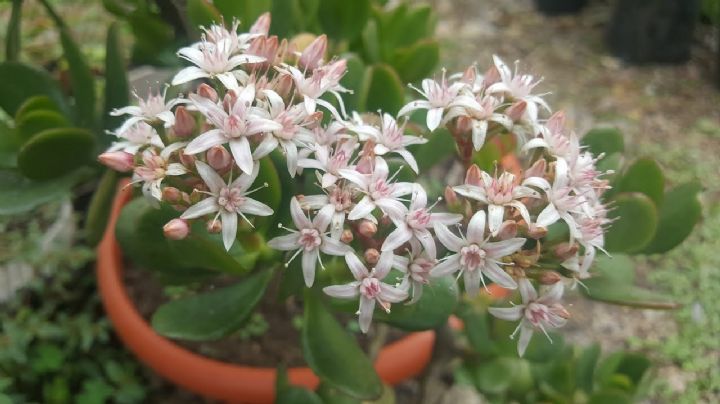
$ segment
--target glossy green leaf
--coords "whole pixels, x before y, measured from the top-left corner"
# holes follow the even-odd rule
[[[138,9],[129,14],[127,18],[133,34],[135,38],[132,55],[133,61],[138,62],[148,62],[160,63],[163,54],[172,46],[174,39],[174,34],[173,29],[158,16],[141,9]],[[168,53],[176,60],[175,49]],[[177,60],[172,61],[176,64]]]
[[[60,28],[60,35],[64,56],[68,63],[70,80],[72,87],[73,95],[75,102],[75,121],[78,126],[90,129],[95,128],[96,108],[95,80],[91,70],[86,61],[79,48],[68,31],[65,29]]]
[[[12,78],[12,80],[6,79],[0,80],[0,106],[8,115],[15,116],[18,109],[28,98],[40,95],[44,95],[49,98],[64,111],[66,111],[66,106],[64,98],[57,84],[48,73],[30,66],[16,62],[5,62],[0,65],[0,77],[7,78]]]
[[[159,334],[172,338],[197,341],[210,340],[215,340],[226,336],[240,328],[245,320],[251,313],[264,294],[268,283],[272,276],[273,270],[266,269],[240,281],[232,286],[225,287],[172,301],[159,307],[152,317],[152,326]]]
[[[29,211],[42,204],[52,201],[58,200],[69,194],[72,187],[89,176],[88,170],[79,170],[68,174],[52,181],[46,181],[42,182],[32,181],[22,176],[14,170],[0,170],[0,204],[0,215],[11,215]]]
[[[17,167],[17,156],[20,146],[20,140],[17,138],[16,131],[8,126],[5,122],[0,121],[0,169],[15,168]]]
[[[616,404],[631,404],[633,401],[631,397],[626,393],[616,390],[602,390],[592,394],[589,399],[588,404],[605,404],[609,403]]]
[[[101,239],[105,231],[110,213],[114,197],[116,193],[118,180],[119,175],[114,170],[106,169],[99,182],[88,207],[85,219],[85,239],[89,246],[95,246]]]
[[[601,352],[600,346],[596,343],[595,343],[582,350],[582,352],[576,361],[575,371],[576,377],[576,383],[578,387],[589,393],[593,392],[594,376],[597,362]]]
[[[222,20],[222,17],[217,8],[213,6],[212,2],[207,0],[187,0],[186,11],[189,23],[194,31],[199,34],[199,27],[203,26],[207,27]]]
[[[428,141],[424,144],[416,146],[413,153],[417,161],[421,174],[435,166],[435,165],[448,160],[456,153],[455,143],[447,129],[443,128],[439,128],[427,136]]]
[[[270,157],[266,157],[260,160],[260,165],[259,173],[252,187],[259,187],[266,183],[268,186],[260,189],[256,192],[252,194],[252,198],[264,203],[276,212],[271,216],[265,217],[256,217],[254,220],[256,230],[263,234],[276,225],[279,214],[278,210],[283,196],[283,191],[278,170],[288,170],[286,164],[276,167]]]
[[[7,61],[14,61],[18,60],[21,49],[21,17],[23,0],[12,0],[12,9],[9,22],[7,26],[5,48]]]
[[[597,128],[591,130],[581,139],[581,143],[587,147],[596,156],[602,153],[609,155],[615,153],[620,153],[624,152],[624,141],[622,133],[617,128]]]
[[[21,114],[20,118],[16,120],[16,131],[18,139],[23,143],[25,143],[37,134],[45,130],[61,128],[67,128],[71,125],[66,118],[58,112],[51,110],[33,110]]]
[[[606,249],[611,252],[624,252],[631,253],[641,251],[652,239],[657,228],[658,216],[656,207],[652,200],[644,194],[636,193],[620,193],[612,200],[613,208],[608,214],[608,218],[614,221],[606,234],[605,245]]]
[[[291,385],[289,382],[286,369],[283,363],[277,368],[275,383],[275,394],[276,392],[275,404],[323,404],[324,401],[315,393],[305,388]]]
[[[675,309],[680,305],[667,296],[662,294],[638,287],[630,283],[619,281],[609,278],[599,276],[582,281],[586,287],[579,290],[591,299],[619,305],[643,308],[658,309]]]
[[[23,119],[24,116],[29,113],[40,110],[45,111],[52,111],[62,113],[58,107],[55,102],[45,95],[39,95],[27,98],[17,110],[15,114],[15,120],[16,122]]]
[[[434,33],[435,23],[436,19],[429,5],[410,6],[402,3],[381,17],[381,29],[380,33],[382,42],[385,47],[391,49],[410,46],[418,41],[431,37]]]
[[[466,307],[459,313],[464,323],[464,331],[473,350],[482,355],[487,356],[492,356],[498,354],[494,342],[492,338],[490,329],[491,321],[489,313],[484,310],[478,310],[470,307]]]
[[[593,276],[607,278],[617,282],[633,284],[635,281],[635,265],[631,258],[624,254],[613,254],[611,257],[604,254],[599,254],[593,263],[592,270]]]
[[[474,152],[473,157],[473,162],[478,165],[478,167],[487,172],[493,172],[494,168],[498,162],[499,163],[502,158],[502,151],[498,142],[488,141],[482,147],[479,151]],[[449,143],[455,144],[455,141]]]
[[[105,87],[103,117],[103,127],[107,130],[111,130],[115,129],[121,125],[123,121],[124,117],[111,116],[110,113],[113,109],[122,107],[129,104],[129,86],[125,66],[126,66],[123,53],[123,46],[120,40],[119,33],[119,27],[116,22],[108,28],[106,42],[105,73]],[[100,138],[101,142],[106,144],[110,141],[110,137],[103,134]]]
[[[373,64],[381,61],[380,43],[377,24],[375,20],[370,19],[364,28],[361,34],[362,49],[364,58],[368,63]]]
[[[371,111],[381,110],[390,114],[395,115],[404,104],[404,87],[402,82],[395,71],[391,66],[383,64],[379,64],[367,68],[365,78],[367,82],[364,96],[360,98],[364,100],[364,110]]]
[[[261,14],[270,11],[272,4],[272,0],[213,0],[213,4],[218,11],[223,16],[225,21],[229,23],[235,18],[239,19],[242,24],[242,30],[247,31],[250,27]]]
[[[602,386],[616,389],[620,388],[632,393],[641,382],[651,365],[649,359],[642,355],[637,353],[615,352],[603,360],[599,365],[597,371],[597,382]]]
[[[272,0],[272,18],[271,22],[270,33],[281,38],[291,37],[292,35],[304,30],[304,22],[302,17],[303,13],[301,7],[300,0]]]
[[[511,378],[509,377],[515,370],[515,363],[508,357],[501,357],[482,363],[473,369],[474,382],[477,388],[483,393],[498,394],[506,392],[511,387]]]
[[[305,296],[304,324],[302,332],[302,343],[305,359],[312,370],[325,382],[342,392],[360,399],[375,399],[381,396],[383,389],[382,384],[369,359],[360,348],[355,340],[337,321],[312,291],[306,291]]]
[[[374,320],[384,322],[398,328],[408,331],[416,331],[436,328],[446,323],[449,317],[454,311],[458,303],[458,289],[454,278],[449,276],[436,279],[429,285],[423,286],[423,295],[417,303],[410,305],[399,304],[393,305],[390,314],[379,310],[373,315]]]
[[[364,112],[364,105],[360,105],[359,99],[364,90],[362,86],[366,85],[365,80],[365,65],[361,59],[356,54],[343,55],[347,62],[347,69],[346,73],[341,80],[341,84],[345,87],[353,91],[352,93],[343,93],[342,95],[345,106],[348,111],[353,111]]]
[[[318,12],[319,21],[325,33],[332,38],[340,40],[344,39],[349,40],[355,39],[361,32],[369,18],[371,5],[369,0],[355,0],[351,1],[343,0],[321,0]]]
[[[370,404],[370,402],[361,400],[344,394],[331,386],[321,382],[316,391],[317,394],[321,399],[323,403],[344,404]],[[373,404],[377,401],[372,401]]]
[[[619,192],[638,192],[646,195],[659,207],[662,202],[664,194],[664,178],[662,170],[656,161],[650,158],[643,158],[635,161],[621,176],[617,187]]]
[[[431,39],[427,39],[416,43],[406,48],[400,48],[396,50],[392,65],[395,68],[403,82],[416,82],[430,75],[438,64],[440,57],[440,49],[437,40]]]
[[[698,194],[701,188],[698,183],[687,183],[678,186],[668,191],[665,195],[663,203],[660,207],[659,212],[659,222],[656,233],[644,252],[649,254],[654,253],[664,253],[674,248],[680,244],[689,236],[696,224],[700,221],[702,214],[702,206],[698,198]]]
[[[18,167],[23,174],[32,180],[41,180],[57,178],[70,172],[88,163],[91,159],[95,144],[93,135],[88,130],[77,128],[59,128],[45,130],[36,134],[22,146],[18,155]]]

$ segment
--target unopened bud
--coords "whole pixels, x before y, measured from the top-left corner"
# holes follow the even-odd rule
[[[564,129],[566,120],[566,116],[564,111],[558,111],[551,116],[546,123],[547,128],[549,129],[551,133],[561,133]]]
[[[565,319],[569,319],[571,316],[571,314],[565,307],[558,303],[557,303],[550,305],[550,309],[551,309],[553,313]]]
[[[251,27],[248,33],[254,34],[258,34],[267,35],[271,24],[271,15],[269,12],[265,12],[257,18],[257,19]]]
[[[202,97],[210,100],[216,103],[218,99],[218,95],[215,89],[214,89],[206,83],[202,83],[198,88],[197,90],[197,94]]]
[[[176,218],[169,221],[163,227],[163,232],[165,237],[172,240],[181,240],[186,238],[190,231],[189,225],[186,220]]]
[[[192,155],[186,154],[181,152],[179,155],[179,159],[182,165],[189,169],[194,169],[195,167],[195,159],[194,155]]]
[[[543,271],[538,278],[538,280],[541,284],[546,285],[552,285],[562,280],[561,276],[558,272],[554,271]]]
[[[274,89],[277,94],[284,98],[288,97],[290,95],[293,85],[293,78],[289,75],[281,75],[276,77],[276,81],[277,79]]]
[[[213,220],[209,220],[206,224],[206,228],[208,232],[208,233],[215,234],[220,233],[222,230],[222,223],[221,221],[216,219],[211,219]]]
[[[485,87],[487,87],[491,85],[500,81],[501,79],[499,72],[495,66],[491,66],[486,72],[483,78],[483,83]]]
[[[341,234],[340,241],[347,244],[353,241],[354,237],[352,231],[348,229],[345,229]]]
[[[529,168],[525,171],[524,176],[525,178],[538,177],[544,177],[545,172],[547,167],[547,163],[544,158],[538,160]]]
[[[194,117],[190,113],[185,107],[181,105],[176,108],[175,113],[175,118],[174,131],[175,135],[182,138],[191,136],[195,129],[196,123]]]
[[[482,170],[475,164],[471,165],[466,172],[465,180],[465,184],[470,185],[478,186],[482,186]]]
[[[497,236],[500,240],[505,240],[516,237],[518,230],[518,226],[516,222],[512,220],[505,220],[501,225],[498,231]]]
[[[162,191],[162,200],[169,203],[174,203],[178,202],[182,200],[182,194],[180,190],[174,187],[165,187]]]
[[[379,251],[378,250],[373,248],[369,248],[364,252],[364,256],[365,260],[369,265],[373,265],[377,263],[379,259],[380,255]]]
[[[576,243],[569,243],[565,242],[558,245],[554,248],[554,252],[557,257],[563,260],[566,260],[573,257],[577,254],[579,248]]]
[[[519,101],[511,105],[504,113],[514,122],[520,121],[527,108],[527,102],[523,100],[524,101]]]
[[[477,77],[477,70],[475,66],[471,64],[464,72],[461,81],[472,86],[475,82]]]
[[[473,127],[473,123],[474,123],[472,119],[466,116],[460,116],[456,118],[455,127],[455,131],[458,133],[470,133]]]
[[[134,162],[134,157],[132,154],[122,151],[117,151],[113,152],[107,152],[103,153],[98,156],[98,161],[102,164],[110,168],[119,172],[127,172],[133,170]]]
[[[528,229],[527,234],[530,237],[537,240],[542,238],[546,236],[548,231],[547,232],[547,228],[544,227],[531,224]]]
[[[323,34],[318,37],[304,49],[299,59],[299,67],[309,70],[313,70],[321,65],[323,61],[327,46],[327,36]]]
[[[233,161],[231,154],[222,146],[212,146],[206,153],[207,163],[214,169],[219,172],[224,172],[232,167]]]
[[[233,90],[229,90],[225,95],[223,99],[223,106],[226,111],[230,111],[235,104],[237,100],[237,95],[235,91]]]
[[[444,198],[448,207],[454,207],[458,205],[459,201],[456,192],[450,186],[446,186],[444,193]]]
[[[358,229],[359,234],[360,234],[365,237],[372,237],[376,234],[377,230],[377,225],[374,223],[368,220],[364,220],[359,224]]]
[[[310,33],[304,32],[306,33],[300,33],[291,38],[289,46],[290,51],[294,53],[296,52],[298,53],[302,52],[316,39],[316,35]]]

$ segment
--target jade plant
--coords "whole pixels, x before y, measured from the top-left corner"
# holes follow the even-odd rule
[[[594,297],[593,261],[616,243],[629,251],[651,251],[651,238],[667,248],[669,236],[654,224],[645,244],[623,234],[606,233],[608,228],[649,227],[640,220],[671,221],[677,203],[671,196],[653,206],[637,176],[646,176],[645,170],[602,168],[606,161],[614,161],[605,135],[586,147],[566,126],[563,112],[552,113],[545,99],[533,91],[539,79],[512,71],[498,56],[482,74],[474,64],[461,73],[424,79],[397,114],[380,111],[362,114],[352,110],[343,97],[358,88],[345,84],[350,61],[338,56],[327,57],[328,37],[320,35],[304,48],[290,49],[285,41],[270,34],[271,15],[263,14],[241,34],[237,22],[203,27],[201,40],[176,52],[188,65],[173,76],[172,86],[183,86],[186,95],[168,99],[163,91],[113,112],[128,119],[113,132],[115,143],[99,158],[106,166],[132,175],[130,183],[142,192],[123,208],[115,233],[127,257],[171,283],[194,282],[199,285],[218,276],[237,279],[228,286],[202,289],[160,306],[151,319],[154,329],[167,337],[189,340],[219,339],[240,329],[266,293],[272,280],[279,284],[280,297],[301,300],[304,311],[301,341],[305,359],[327,389],[362,399],[378,398],[384,388],[369,359],[341,323],[347,320],[372,337],[377,322],[407,331],[443,328],[458,305],[460,289],[473,298],[493,284],[520,292],[522,301],[512,306],[489,308],[492,315],[516,323],[516,351],[522,357],[534,332],[544,334],[566,323],[571,314],[561,301],[565,288],[581,287]],[[445,189],[426,186],[432,179],[421,173],[453,156],[465,175],[444,178]],[[637,291],[627,285],[620,297],[634,302]],[[598,284],[615,278],[599,275]],[[295,389],[279,382],[280,390]]]
[[[14,1],[10,24],[8,24],[6,60],[0,63],[0,109],[4,113],[0,121],[0,186],[3,190],[0,200],[0,215],[12,215],[31,210],[41,204],[59,199],[81,185],[90,190],[97,184],[108,192],[98,193],[87,208],[86,237],[91,244],[97,242],[103,232],[116,177],[115,173],[97,164],[93,158],[109,144],[105,129],[115,129],[119,122],[117,118],[107,115],[110,110],[128,103],[128,86],[117,25],[108,27],[104,79],[104,101],[98,100],[98,81],[73,37],[70,29],[47,1],[40,1],[57,27],[70,86],[66,86],[53,73],[19,61],[21,47],[20,33],[22,1]]]

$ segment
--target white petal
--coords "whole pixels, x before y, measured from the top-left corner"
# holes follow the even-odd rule
[[[382,243],[381,251],[392,251],[398,248],[405,243],[411,239],[413,232],[402,222],[398,227],[387,236],[383,244]]]
[[[460,254],[454,254],[443,261],[434,267],[431,271],[431,276],[436,277],[440,277],[448,275],[454,273],[460,269]]]
[[[218,129],[211,129],[191,141],[185,148],[184,153],[190,155],[199,153],[207,150],[214,146],[227,142],[227,139],[222,131]]]
[[[237,232],[237,221],[238,215],[234,212],[224,212],[221,214],[222,224],[222,230],[223,242],[225,247],[228,252],[236,238]]]
[[[341,169],[337,171],[340,175],[340,176],[352,182],[357,185],[362,189],[366,189],[367,187],[368,179],[366,174],[361,174],[355,170],[347,169]]]
[[[239,168],[244,172],[249,174],[253,172],[254,161],[248,140],[244,136],[230,141],[229,142],[230,149],[234,159]]]
[[[353,209],[349,212],[348,217],[349,220],[356,220],[361,219],[365,217],[371,213],[376,207],[374,202],[367,196],[366,196],[361,199]]]
[[[399,149],[395,151],[395,152],[401,156],[407,163],[410,167],[416,174],[419,173],[419,168],[416,160],[414,156],[408,150],[404,149]]]
[[[258,160],[266,156],[276,149],[278,145],[277,139],[271,134],[267,134],[253,152],[253,159]]]
[[[551,202],[538,216],[536,220],[536,224],[546,228],[550,225],[556,222],[560,219],[560,214]]]
[[[417,230],[417,229],[413,232],[415,237],[421,244],[424,248],[427,255],[432,258],[436,258],[437,254],[435,241],[429,230],[423,229]]]
[[[353,252],[349,252],[345,254],[345,259],[348,266],[355,279],[360,280],[368,276],[368,271],[366,267]]]
[[[537,293],[531,282],[526,278],[521,278],[518,282],[518,287],[522,298],[523,304],[527,304],[537,299]]]
[[[386,215],[393,219],[400,220],[407,215],[407,208],[400,202],[396,200],[389,198],[381,198],[383,199],[376,200],[375,203]]]
[[[354,282],[344,285],[336,285],[330,286],[323,288],[323,292],[330,296],[343,299],[349,299],[354,298],[358,296],[358,288],[356,282]]]
[[[361,295],[360,299],[359,314],[359,322],[360,328],[363,333],[367,333],[372,320],[375,304],[375,300],[366,297]]]
[[[430,131],[434,131],[439,126],[443,116],[443,108],[432,108],[428,110],[426,121],[427,126]]]
[[[216,212],[219,210],[215,197],[209,197],[204,199],[192,206],[187,209],[181,216],[181,218],[186,219],[192,219],[207,215],[211,213]]]
[[[487,204],[487,197],[486,193],[484,189],[480,187],[472,185],[466,185],[462,185],[453,187],[454,191],[462,196],[463,196],[480,201]]]
[[[290,211],[292,219],[297,229],[301,229],[308,228],[312,226],[311,222],[304,213],[300,204],[296,197],[293,197],[290,202]]]
[[[481,279],[481,275],[480,271],[476,270],[473,271],[469,270],[464,270],[463,275],[465,290],[469,297],[473,297],[477,295],[479,291],[480,287]]]
[[[512,238],[506,240],[495,242],[488,242],[483,245],[482,249],[486,251],[488,257],[493,258],[498,260],[503,257],[511,254],[519,250],[523,246],[526,241],[526,238]]]
[[[205,163],[199,160],[196,160],[196,168],[199,174],[207,186],[210,188],[211,192],[216,194],[226,185],[223,179],[219,176],[215,170]]]
[[[268,246],[274,249],[278,250],[287,251],[296,249],[300,246],[298,242],[299,234],[297,233],[293,233],[285,235],[276,237],[268,241]]]
[[[484,240],[486,217],[485,211],[481,210],[473,215],[468,225],[467,230],[467,241],[471,243],[481,244]]]
[[[339,241],[327,236],[322,236],[322,243],[320,247],[323,253],[330,255],[343,256],[347,253],[351,251],[351,248],[347,245]]]
[[[393,287],[384,283],[380,283],[380,292],[379,297],[384,301],[392,303],[398,303],[403,301],[407,299],[408,295],[407,291],[399,288]]]
[[[521,358],[525,352],[533,334],[533,330],[531,326],[524,323],[520,327],[520,336],[518,342],[518,353]]]
[[[509,321],[517,321],[522,317],[523,313],[524,306],[520,305],[517,305],[512,307],[506,308],[502,308],[492,307],[488,308],[488,312],[494,316],[501,319]]]
[[[486,136],[488,123],[484,120],[480,121],[474,121],[472,128],[472,140],[475,151],[479,151],[482,147],[484,145]]]
[[[434,227],[435,233],[441,243],[449,250],[453,252],[459,252],[462,247],[466,244],[464,240],[453,234],[448,228],[448,227],[442,224],[436,224]]]
[[[375,276],[379,279],[383,279],[388,273],[392,267],[394,259],[394,255],[392,251],[383,251],[380,255],[379,259],[374,268],[375,270]]]
[[[185,83],[201,78],[208,78],[209,74],[199,68],[195,66],[191,66],[183,69],[176,74],[173,79],[171,83],[173,86]]]
[[[215,77],[229,90],[236,90],[239,86],[237,80],[234,75],[230,72],[226,72],[224,73],[216,74]]]
[[[315,249],[303,251],[302,256],[302,267],[304,280],[307,287],[312,287],[313,283],[314,283],[315,273],[319,252],[319,250],[315,248]]]
[[[428,101],[424,100],[420,100],[418,101],[413,101],[409,103],[402,107],[398,113],[399,117],[407,115],[416,110],[421,109],[428,109],[432,106]]]
[[[504,206],[492,204],[488,205],[488,225],[490,232],[494,237],[498,232],[503,221],[505,210]]]
[[[490,261],[486,261],[485,265],[481,270],[484,275],[495,283],[504,288],[509,289],[517,289],[517,284],[513,278],[498,265]]]
[[[256,200],[251,198],[245,197],[244,202],[236,209],[240,212],[257,216],[270,216],[275,212],[269,206]]]

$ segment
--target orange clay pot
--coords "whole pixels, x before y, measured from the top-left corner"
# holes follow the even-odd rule
[[[273,403],[275,396],[276,369],[235,365],[207,358],[192,352],[157,334],[138,312],[129,297],[122,279],[123,256],[115,237],[115,228],[121,209],[131,199],[131,189],[121,187],[114,201],[106,232],[97,250],[97,276],[101,298],[108,316],[121,340],[140,360],[166,379],[188,390],[209,398],[236,403]],[[420,374],[430,361],[435,335],[432,330],[410,334],[400,340],[383,347],[374,365],[384,383],[394,385]],[[289,383],[315,390],[319,383],[318,377],[307,367],[288,368]]]

